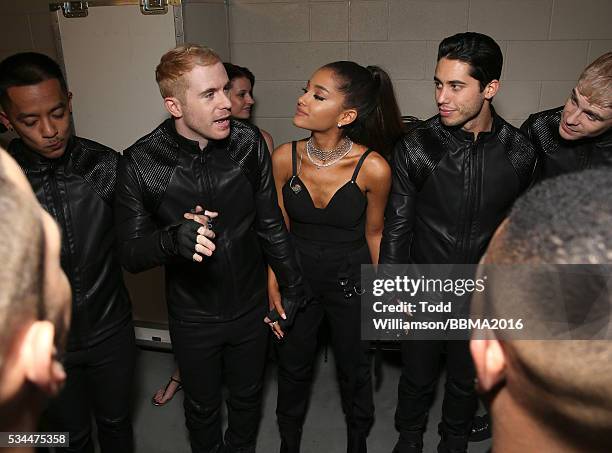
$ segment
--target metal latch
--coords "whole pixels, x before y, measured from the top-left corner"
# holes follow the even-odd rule
[[[140,7],[142,14],[166,14],[168,11],[168,0],[140,0]]]
[[[61,8],[64,16],[67,18],[80,18],[88,16],[88,1],[69,1],[64,3],[54,4],[50,5],[50,9],[53,11]]]

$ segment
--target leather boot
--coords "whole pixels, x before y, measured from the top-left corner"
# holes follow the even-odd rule
[[[365,433],[361,431],[357,430],[353,430],[349,428],[347,434],[347,453],[367,453],[367,443],[366,439],[367,437]]]
[[[280,453],[300,453],[300,447],[302,431],[301,428],[297,430],[282,430],[280,434],[281,436],[281,440]]]
[[[467,453],[468,439],[468,435],[464,435],[458,436],[443,432],[439,443],[437,447],[437,453]]]
[[[392,452],[393,453],[422,453],[423,449],[423,433],[420,431],[404,431],[400,433],[400,436]]]

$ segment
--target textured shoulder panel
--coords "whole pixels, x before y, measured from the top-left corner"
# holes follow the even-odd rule
[[[88,139],[75,136],[74,139],[75,144],[72,150],[72,161],[74,171],[82,177],[103,200],[108,203],[112,203],[116,183],[117,167],[119,157],[118,153],[110,148]]]
[[[440,123],[439,118],[435,116],[427,120],[410,123],[405,134],[401,140],[402,146],[407,154],[410,164],[409,169],[411,180],[419,191],[426,180],[433,171],[442,157],[452,145],[452,138]]]
[[[536,149],[546,154],[554,154],[559,148],[559,143],[560,137],[558,132],[563,106],[557,108],[548,110],[537,113],[531,115],[525,123],[524,128],[529,137]]]
[[[143,188],[143,199],[146,206],[154,212],[157,208],[166,190],[175,168],[178,155],[178,145],[166,129],[166,122],[153,131],[140,139],[124,152],[124,157],[128,160],[140,177]]]
[[[264,152],[265,148],[260,144],[260,140],[263,140],[259,131],[254,125],[243,121],[235,120],[231,120],[231,131],[229,139],[229,156],[239,167],[243,172],[252,185],[254,192],[258,190],[260,177],[259,172],[260,152]]]
[[[536,160],[536,152],[534,147],[527,137],[522,132],[502,119],[502,125],[498,134],[498,139],[502,144],[508,157],[518,176],[523,189],[528,188],[532,181],[534,167]]]

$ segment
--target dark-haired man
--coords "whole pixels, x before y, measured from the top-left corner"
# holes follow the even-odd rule
[[[612,52],[607,52],[591,63],[582,73],[576,85],[572,90],[564,106],[531,115],[520,128],[528,135],[539,155],[542,162],[539,179],[545,179],[569,172],[601,166],[612,167]]]
[[[470,346],[478,377],[478,387],[488,401],[493,421],[493,453],[513,452],[606,453],[612,451],[612,342],[610,336],[612,329],[612,293],[609,285],[612,259],[612,170],[602,168],[567,174],[544,181],[516,202],[508,218],[497,231],[489,246],[480,270],[490,276],[486,291],[473,300],[472,313],[478,319],[494,313],[498,317],[511,316],[509,308],[516,313],[529,314],[522,333],[506,333],[520,338],[507,336],[501,331],[476,332]],[[573,313],[565,322],[551,323],[551,313]],[[516,273],[520,273],[521,285],[516,284]],[[508,307],[508,297],[512,299],[512,307]]]
[[[4,259],[0,271],[0,432],[36,431],[38,418],[47,397],[57,394],[66,376],[64,370],[57,357],[63,350],[70,314],[70,288],[66,277],[60,266],[60,234],[56,224],[37,202],[28,182],[18,166],[6,152],[0,148],[0,255]],[[15,450],[28,451],[17,446]]]
[[[380,260],[384,264],[415,263],[478,263],[493,233],[517,197],[531,185],[536,165],[535,152],[526,137],[496,114],[491,105],[498,88],[502,67],[502,53],[496,42],[488,36],[477,33],[467,32],[448,37],[440,43],[434,79],[436,101],[440,114],[413,126],[398,144],[393,157],[393,184],[387,208]],[[442,412],[440,452],[465,452],[477,401],[473,383],[474,372],[467,341],[402,341],[403,369],[399,384],[396,426],[400,434],[394,453],[422,452],[422,438],[440,369],[442,355],[445,351],[447,380]]]
[[[19,137],[10,144],[9,151],[23,169],[40,203],[59,224],[63,238],[61,254],[62,266],[70,281],[73,296],[72,321],[64,363],[67,374],[66,385],[58,397],[52,401],[48,411],[49,429],[70,432],[70,451],[93,451],[90,421],[92,409],[96,419],[99,441],[103,452],[132,452],[132,429],[129,409],[135,353],[135,346],[129,298],[122,279],[121,267],[114,253],[115,235],[112,203],[119,155],[112,150],[95,142],[73,135],[70,122],[71,98],[59,65],[47,56],[36,53],[20,53],[7,58],[0,63],[0,119],[5,126],[16,131]]]

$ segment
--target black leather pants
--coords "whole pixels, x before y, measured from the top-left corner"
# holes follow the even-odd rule
[[[102,453],[128,453],[133,451],[133,435],[130,411],[136,350],[133,326],[130,320],[120,331],[98,344],[90,348],[66,353],[64,364],[68,376],[64,387],[57,398],[53,399],[43,417],[43,423],[53,431],[69,431],[71,445],[67,448],[57,448],[56,452],[74,452],[93,453],[94,449],[91,434],[91,413],[93,412],[97,427],[98,439]]]
[[[374,410],[370,366],[371,362],[366,342],[361,341],[360,321],[361,317],[360,296],[354,292],[348,299],[338,280],[338,272],[346,261],[341,251],[327,248],[311,249],[308,255],[301,251],[301,261],[305,276],[315,299],[298,313],[294,325],[282,341],[277,343],[279,361],[278,368],[278,387],[277,416],[282,442],[281,451],[291,453],[299,452],[300,436],[309,401],[312,383],[313,365],[317,344],[317,334],[322,321],[327,320],[330,328],[330,342],[338,372],[342,405],[347,425],[348,452],[365,452],[365,441],[373,422]],[[362,263],[368,261],[369,255],[366,248]],[[346,286],[352,287],[355,281]]]
[[[403,368],[398,390],[398,403],[395,419],[396,427],[401,435],[408,436],[421,434],[425,429],[429,412],[443,361],[443,353],[446,352],[446,370],[447,374],[442,412],[442,432],[454,436],[468,436],[473,418],[477,409],[477,398],[474,386],[475,371],[469,349],[469,342],[460,340],[447,341],[441,340],[421,341],[411,340],[401,342]]]
[[[184,322],[169,318],[170,331],[175,355],[177,360],[185,393],[184,405],[187,427],[189,431],[192,451],[197,453],[230,452],[250,453],[255,451],[256,437],[261,415],[262,384],[270,329],[263,321],[267,311],[267,300],[262,300],[258,306],[245,315],[232,321],[203,323]],[[224,385],[229,389],[229,397],[227,401],[228,415],[228,427],[223,439],[221,412],[222,389]]]

